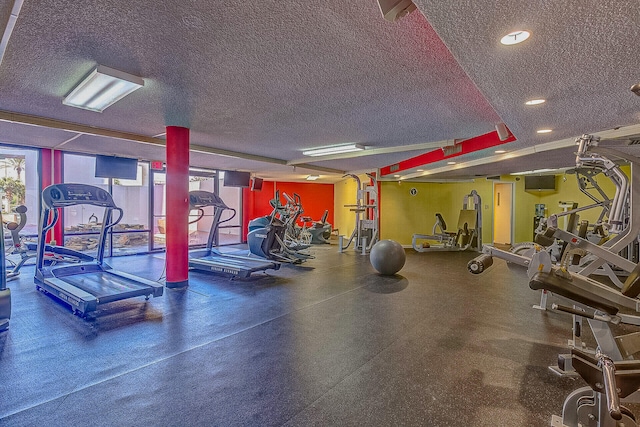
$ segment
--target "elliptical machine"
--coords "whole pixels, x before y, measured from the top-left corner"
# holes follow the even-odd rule
[[[254,219],[249,222],[248,227],[249,232],[247,238],[249,249],[251,254],[276,261],[298,264],[309,259],[315,258],[307,250],[288,246],[286,242],[286,223],[278,217],[279,208],[282,208],[279,201],[279,192],[276,192],[276,198],[270,202],[274,209],[270,215]]]

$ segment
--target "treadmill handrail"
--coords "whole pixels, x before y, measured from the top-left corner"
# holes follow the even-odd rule
[[[205,214],[204,209],[199,207],[200,208],[192,209],[190,210],[196,210],[198,211],[197,218],[193,220],[188,222],[188,224],[192,224],[197,222],[201,220],[204,216]]]
[[[205,213],[203,207],[214,206],[214,213],[211,228],[208,237],[206,246],[207,250],[212,248],[216,232],[220,224],[230,221],[235,217],[237,213],[235,209],[227,206],[221,198],[214,193],[204,190],[194,190],[189,192],[189,208],[193,210],[197,209],[199,212],[198,217],[194,220],[189,222],[190,225],[197,222],[203,218]],[[221,221],[220,218],[222,214],[226,209],[232,212],[231,216]]]

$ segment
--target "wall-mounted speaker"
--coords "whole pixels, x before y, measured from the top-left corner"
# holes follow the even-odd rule
[[[504,123],[498,123],[495,127],[497,133],[500,140],[500,141],[504,141],[508,139],[510,135],[509,131]]]
[[[410,0],[378,0],[379,7],[384,18],[389,21],[394,22],[407,15],[416,9],[415,4]]]

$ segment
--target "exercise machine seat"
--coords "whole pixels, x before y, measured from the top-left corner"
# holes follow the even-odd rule
[[[530,288],[534,290],[540,290],[544,289],[553,293],[612,315],[618,314],[619,308],[610,304],[601,297],[587,290],[578,287],[573,284],[573,280],[587,280],[574,276],[570,279],[564,278],[552,273],[538,272],[531,279],[529,283]]]
[[[635,298],[640,294],[640,264],[639,262],[629,275],[625,281],[622,290],[621,289],[622,294],[628,297]]]

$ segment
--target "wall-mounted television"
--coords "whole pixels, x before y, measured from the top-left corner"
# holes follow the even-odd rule
[[[260,191],[262,190],[263,180],[264,179],[260,178],[254,177],[251,182],[251,190],[254,191]]]
[[[224,171],[223,185],[229,187],[250,187],[250,172],[228,171]]]
[[[556,179],[555,175],[545,175],[535,176],[525,176],[525,191],[556,191]]]
[[[97,155],[95,165],[95,177],[100,178],[114,178],[136,180],[138,169],[138,159],[125,158],[112,156]]]

